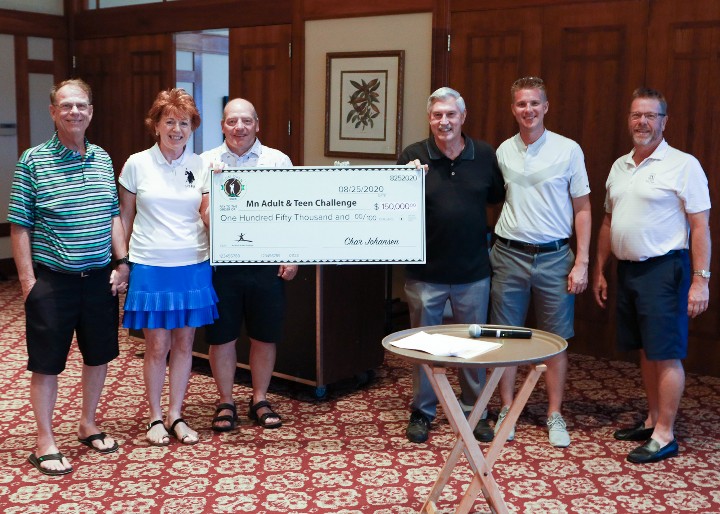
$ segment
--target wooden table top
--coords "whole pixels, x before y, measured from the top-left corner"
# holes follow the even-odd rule
[[[422,331],[431,334],[440,334],[462,338],[471,339],[468,331],[470,324],[450,324],[435,326],[412,328],[387,335],[382,341],[383,347],[388,351],[416,363],[433,365],[443,367],[489,367],[512,366],[543,361],[566,350],[567,346],[566,340],[554,334],[539,330],[532,329],[532,338],[528,339],[494,338],[479,338],[483,340],[501,343],[501,347],[469,359],[456,357],[436,356],[422,351],[405,349],[394,346],[392,342]],[[511,329],[525,327],[515,327],[483,324],[482,327]]]

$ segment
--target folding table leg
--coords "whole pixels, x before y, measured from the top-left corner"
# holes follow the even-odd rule
[[[510,432],[515,425],[531,394],[538,380],[542,374],[547,368],[545,364],[531,365],[531,369],[528,375],[513,401],[500,429],[489,448],[486,454],[486,459],[488,466],[492,467],[495,461],[502,451]]]
[[[482,483],[481,487],[489,504],[500,514],[506,514],[508,511],[498,487],[485,460],[478,444],[475,440],[471,427],[462,410],[448,381],[445,368],[431,368],[423,363],[422,367],[426,373],[455,433],[459,437],[460,447],[464,446],[465,453],[475,474],[473,482],[477,479]],[[452,453],[442,470],[441,474],[426,501],[421,512],[433,512],[435,504],[459,457],[459,451],[455,457]],[[463,514],[468,512],[480,492],[471,485],[466,492],[456,512]],[[491,391],[486,395],[481,395],[476,404],[484,410],[490,395]],[[496,386],[502,371],[491,376]],[[486,396],[484,406],[479,402]]]

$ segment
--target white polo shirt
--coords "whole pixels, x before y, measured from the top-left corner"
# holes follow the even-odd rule
[[[209,246],[208,235],[199,211],[203,193],[207,193],[207,167],[203,166],[201,158],[187,148],[178,160],[168,163],[156,143],[151,149],[131,155],[125,164],[119,178],[119,183],[136,196],[136,212],[130,242],[130,261],[142,264],[165,267],[190,265],[203,262],[209,258]]]
[[[519,134],[502,143],[496,153],[505,182],[506,197],[500,217],[495,227],[496,235],[507,239],[537,244],[568,238],[572,235],[574,215],[572,199],[589,194],[590,188],[582,150],[576,142],[546,129],[538,140],[526,147]]]
[[[612,167],[606,183],[605,210],[612,214],[611,225],[611,246],[613,254],[620,260],[640,261],[663,255],[673,250],[689,248],[689,224],[686,213],[698,213],[711,208],[707,178],[698,160],[691,155],[670,147],[664,139],[652,154],[636,166],[633,159],[634,151],[617,159]]]
[[[292,163],[289,157],[281,151],[262,145],[257,137],[251,148],[241,156],[236,155],[227,146],[226,142],[215,148],[202,153],[201,156],[207,169],[214,162],[222,162],[231,167],[255,167],[272,168],[293,167]]]

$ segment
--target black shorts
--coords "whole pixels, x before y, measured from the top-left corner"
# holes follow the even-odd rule
[[[642,348],[648,360],[661,360],[684,359],[687,354],[688,332],[688,295],[691,279],[689,256],[687,250],[681,250],[640,262],[618,261],[617,326],[618,349],[624,351]]]
[[[206,342],[210,345],[224,344],[238,338],[244,321],[249,338],[263,342],[274,343],[280,342],[283,335],[285,311],[285,290],[284,280],[277,276],[279,265],[232,265],[215,267],[213,274],[213,286],[219,299],[217,305],[219,317],[213,324],[205,326]]]
[[[28,361],[28,370],[46,375],[57,375],[64,370],[74,333],[85,365],[96,366],[108,363],[119,355],[118,334],[119,310],[118,298],[111,293],[110,279],[111,267],[91,270],[85,278],[75,274],[57,272],[39,264],[35,270],[36,281],[25,302]]]

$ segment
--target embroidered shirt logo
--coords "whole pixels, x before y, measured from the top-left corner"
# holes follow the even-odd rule
[[[194,187],[195,178],[193,173],[192,172],[192,171],[186,169],[185,171],[186,181],[186,187]]]

